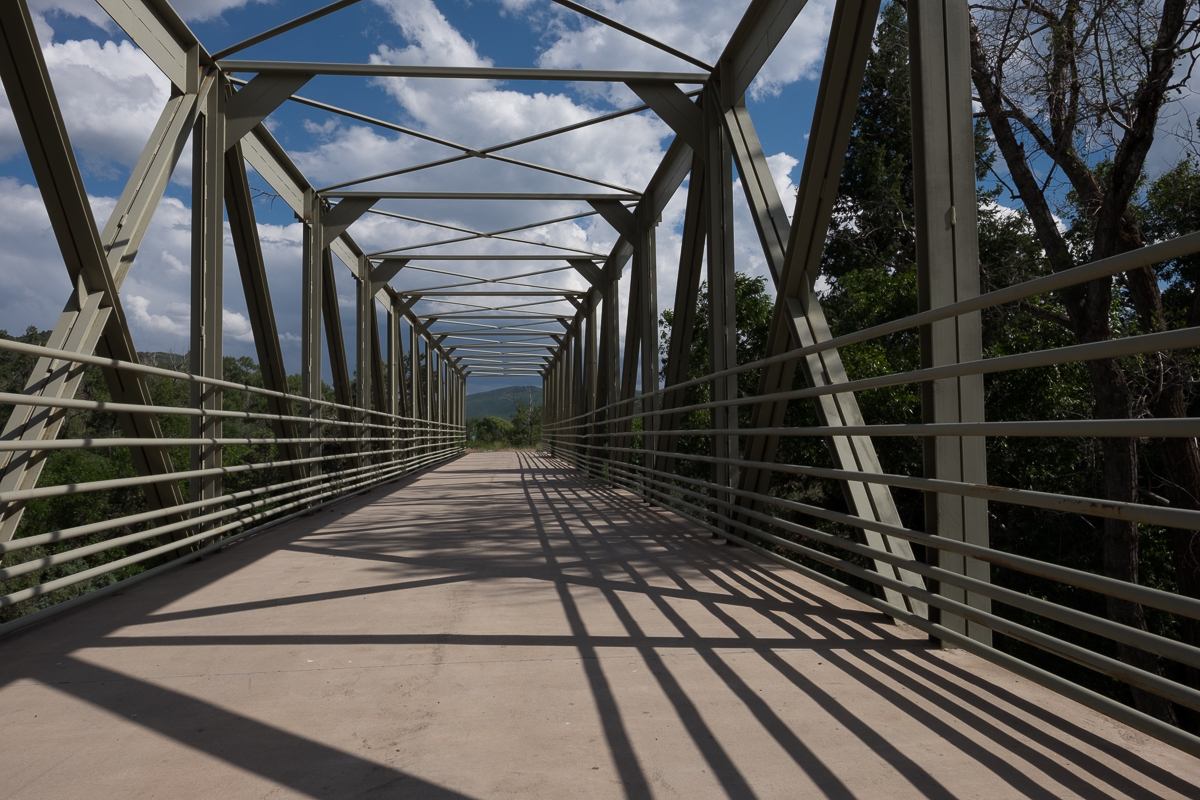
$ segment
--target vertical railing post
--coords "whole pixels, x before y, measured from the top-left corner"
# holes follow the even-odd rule
[[[723,123],[719,89],[713,87],[705,97],[703,105],[706,156],[704,181],[705,209],[707,216],[707,271],[710,374],[737,366],[737,349],[733,202],[732,191],[732,155]],[[715,458],[734,459],[739,456],[737,434],[713,433],[710,451]],[[737,376],[731,375],[711,381],[711,401],[716,402],[732,401],[737,398]],[[735,430],[738,426],[737,407],[725,405],[712,409],[710,418],[713,430]],[[738,479],[736,467],[715,462],[712,466],[712,482],[722,487],[735,485]],[[718,491],[716,499],[729,502],[733,496]]]
[[[586,452],[583,447],[586,424],[580,417],[585,407],[585,359],[583,321],[583,315],[581,311],[574,318],[572,330],[572,391],[573,405],[570,412],[574,420],[572,424],[572,440],[576,455],[576,466],[584,469]]]
[[[303,223],[301,381],[303,396],[310,400],[322,400],[322,350],[323,292],[324,280],[322,259],[325,247],[321,219],[321,200],[312,190],[305,192],[305,212]],[[309,402],[306,414],[309,418],[305,432],[305,438],[316,439],[322,436],[322,406]],[[322,454],[323,446],[318,442],[310,442],[305,445],[306,458],[317,458]],[[321,474],[321,463],[308,463],[307,471],[309,475]]]
[[[438,438],[440,430],[437,424],[440,420],[440,374],[441,366],[440,359],[433,346],[431,338],[426,343],[427,357],[430,364],[430,379],[429,390],[430,394],[429,413],[429,446],[429,452],[433,454],[438,448]]]
[[[553,432],[551,428],[553,421],[553,387],[554,363],[551,358],[542,374],[543,392],[542,417],[543,441],[546,450],[552,455],[554,454],[553,441]]]
[[[556,421],[558,425],[556,438],[560,456],[565,458],[564,427],[566,416],[567,389],[565,378],[568,363],[567,350],[570,344],[569,340],[564,337],[561,344],[556,371]]]
[[[417,327],[410,320],[409,331],[409,393],[411,400],[407,415],[412,418],[408,428],[409,432],[407,439],[405,457],[410,461],[415,458],[417,453],[421,414],[422,399],[420,381],[420,374],[419,333]]]
[[[703,265],[708,211],[706,207],[704,153],[694,153],[691,166],[672,320],[664,378],[664,388],[669,388],[687,380],[691,366],[691,352],[696,320],[697,301]],[[658,468],[665,473],[674,473],[676,462],[674,456],[680,438],[675,434],[660,435],[659,446],[664,455]],[[676,390],[664,393],[660,408],[673,409],[683,405],[686,392]],[[661,428],[678,431],[683,423],[683,415],[677,412],[663,415]]]
[[[226,85],[219,84],[209,92],[193,130],[191,332],[190,368],[194,375],[223,379],[223,296],[225,104]],[[216,498],[223,494],[222,476],[217,474],[192,478],[189,482],[189,499],[193,501]],[[217,444],[205,444],[191,447],[190,463],[192,470],[222,468],[222,447]],[[222,392],[219,387],[192,382],[191,387],[191,402],[194,409],[217,410],[222,409]],[[196,438],[220,438],[224,429],[220,417],[191,417],[192,436]],[[211,513],[211,507],[197,513]]]
[[[356,376],[357,435],[360,440],[372,436],[371,418],[372,378],[372,332],[370,328],[373,317],[371,305],[374,301],[374,292],[370,276],[371,262],[364,256],[359,256],[359,274],[355,280],[356,291],[355,362]],[[368,452],[371,448],[369,443],[360,441],[358,466],[363,468],[368,462]]]
[[[572,428],[573,422],[569,419],[573,416],[574,396],[575,339],[569,327],[564,337],[562,348],[562,368],[560,382],[563,394],[562,396],[561,411],[563,423],[563,449],[570,453],[572,464],[576,461],[576,450],[572,436]]]
[[[549,368],[541,373],[542,383],[542,393],[543,401],[541,411],[541,425],[543,433],[543,442],[549,437],[547,433],[549,421],[548,410],[550,406],[550,386],[549,377],[550,373]]]
[[[969,12],[966,0],[914,0],[908,5],[914,153],[914,185],[919,309],[923,311],[952,304],[979,295],[977,212],[969,39]],[[982,356],[981,315],[976,312],[927,325],[920,330],[921,367],[928,368],[979,360]],[[986,500],[948,494],[926,493],[926,532],[987,548],[989,540]],[[925,423],[984,422],[984,382],[981,374],[933,381],[922,385],[922,410]],[[924,444],[926,478],[986,484],[986,453],[984,437],[926,437]],[[987,563],[936,550],[936,562],[941,568],[986,582],[991,578]],[[992,631],[954,615],[940,613],[941,625],[989,645]],[[944,597],[990,612],[990,599],[942,582],[938,590]]]
[[[456,370],[452,369],[450,373],[451,389],[451,406],[450,421],[455,427],[452,432],[453,434],[453,442],[456,446],[460,440],[459,434],[457,429],[461,424],[460,413],[461,393],[462,389],[461,378]]]
[[[448,404],[447,400],[448,382],[448,365],[445,359],[439,353],[438,389],[438,420],[439,450],[443,449],[445,445]]]
[[[546,393],[544,397],[544,408],[545,424],[548,426],[557,424],[557,357],[550,362],[546,380]],[[557,428],[549,429],[547,436],[551,456],[557,456]]]
[[[659,408],[660,396],[652,394],[659,388],[658,316],[656,251],[656,227],[658,220],[642,213],[638,220],[638,240],[635,248],[633,268],[638,273],[640,288],[638,295],[638,322],[640,329],[640,365],[642,396],[642,444],[643,466],[646,471],[656,467],[657,431],[660,427],[660,417],[648,415]],[[643,472],[643,494],[649,499],[649,472]]]
[[[602,404],[609,407],[605,414],[606,421],[621,415],[621,408],[611,405],[616,403],[620,397],[621,361],[619,329],[619,270],[610,270],[606,264],[602,282],[604,293],[602,309],[602,334],[604,341],[604,361],[601,365],[602,379]],[[619,426],[615,423],[609,422],[605,427],[605,437],[606,449],[603,454],[608,461],[617,460],[617,455],[611,449],[616,441],[614,436]]]
[[[596,468],[598,453],[596,447],[596,417],[598,382],[597,378],[598,366],[598,313],[599,296],[596,289],[592,287],[584,297],[586,332],[584,371],[584,405],[583,412],[587,415],[584,421],[584,436],[585,454],[588,458],[588,473],[594,475],[598,475]]]
[[[423,446],[422,451],[424,455],[431,452],[433,443],[432,436],[433,427],[432,423],[435,418],[434,404],[433,363],[434,353],[431,340],[425,336],[421,336],[424,343],[424,370],[423,379],[424,401],[424,412],[422,418],[424,429]]]
[[[399,416],[406,404],[402,399],[403,383],[400,373],[403,361],[403,355],[400,328],[400,318],[394,303],[388,303],[387,312],[387,338],[386,355],[388,387],[388,412],[391,416],[387,424],[390,434],[388,448],[392,451],[386,460],[394,466],[399,457],[398,451],[401,432]]]

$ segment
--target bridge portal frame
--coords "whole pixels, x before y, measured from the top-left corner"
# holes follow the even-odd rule
[[[0,72],[74,289],[45,347],[2,345],[39,358],[28,382],[0,439],[0,555],[33,545],[15,535],[28,500],[87,489],[36,486],[49,451],[80,444],[56,439],[70,408],[107,408],[117,412],[138,476],[121,484],[146,488],[150,528],[134,535],[160,542],[151,554],[176,557],[140,575],[147,577],[325,502],[437,463],[462,451],[467,376],[541,376],[548,446],[554,454],[700,521],[714,532],[845,591],[951,645],[967,648],[1196,754],[1200,739],[995,650],[993,631],[1042,647],[1180,705],[1200,710],[1200,692],[1005,620],[991,611],[996,599],[1197,667],[1198,648],[1029,599],[990,584],[991,564],[1038,571],[1069,583],[1200,619],[1199,601],[995,552],[988,543],[987,502],[1001,500],[1199,529],[1197,512],[1065,497],[1040,498],[987,485],[985,435],[1195,436],[1192,420],[987,423],[984,407],[981,309],[1200,250],[1196,235],[980,297],[966,4],[958,0],[910,0],[920,313],[869,331],[833,336],[814,287],[879,7],[878,0],[838,0],[794,212],[789,219],[744,102],[745,94],[804,6],[803,0],[753,0],[716,64],[711,66],[573,2],[555,1],[700,67],[697,73],[386,66],[231,60],[235,52],[352,4],[343,0],[210,55],[165,0],[99,0],[101,5],[172,82],[172,95],[106,227],[94,220],[25,0],[0,5]],[[313,76],[334,75],[620,82],[644,104],[482,151],[297,95]],[[608,254],[561,248],[519,259],[560,266],[487,282],[430,266],[464,257],[399,248],[366,254],[348,232],[364,214],[413,219],[375,206],[382,200],[429,198],[468,201],[562,200],[588,203],[591,211],[551,221],[599,216],[620,235]],[[139,363],[119,291],[189,135],[194,146],[190,439],[165,439],[153,404],[145,378],[171,372]],[[284,102],[297,102],[446,145],[459,155],[324,188],[312,187],[262,122]],[[649,109],[676,133],[654,175],[641,191],[501,154],[508,148]],[[293,208],[303,224],[301,391],[289,393],[247,179],[248,164]],[[837,347],[915,325],[921,346],[922,424],[884,429],[865,422],[854,392],[904,381],[898,376],[850,380]],[[284,469],[287,480],[273,485],[274,511],[257,495],[225,493],[223,392],[234,388],[263,395],[282,459],[259,467]],[[733,249],[735,169],[748,204],[777,296],[766,357],[752,365],[737,364]],[[587,183],[590,191],[573,193],[406,193],[346,188],[470,158],[490,159]],[[227,213],[265,387],[233,385],[222,376],[222,228]],[[771,517],[769,487],[776,472],[841,481],[850,513],[824,512],[858,531],[851,543]],[[683,181],[689,182],[674,320],[660,377],[656,224]],[[708,385],[710,422],[709,479],[680,484],[675,469],[686,388]],[[923,478],[885,473],[871,437],[915,434],[925,441]],[[1199,345],[1194,329],[1076,347],[1072,359]],[[829,442],[833,470],[775,463],[780,436],[817,435]],[[701,379],[686,378],[703,264],[710,291],[708,373]],[[355,279],[354,383],[335,290],[338,262]],[[916,488],[926,494],[925,531],[903,527],[890,487]],[[546,221],[493,232],[421,220],[462,235],[421,248],[491,238],[544,246],[518,234]],[[424,270],[468,281],[400,293],[389,284],[402,270]],[[113,404],[75,399],[85,366],[102,366]],[[815,401],[821,426],[799,432],[781,425],[788,402]],[[784,550],[831,566],[878,588],[869,595],[782,555]],[[873,566],[870,570],[771,532],[777,528],[844,549]],[[584,292],[518,282],[568,270],[584,278]],[[51,582],[0,597],[3,606],[29,600],[69,584]],[[754,402],[738,396],[737,374],[761,369]],[[175,471],[166,447],[185,441],[191,451],[188,471]],[[0,626],[10,631],[71,606],[70,601]],[[322,347],[329,353],[334,400],[324,397]],[[507,296],[531,301],[477,305],[462,299]],[[754,406],[750,428],[738,429],[739,404]],[[623,279],[628,314],[622,343],[619,311]],[[1043,351],[1021,365],[1061,363]],[[436,297],[459,311],[418,308]],[[913,557],[914,541],[934,555],[925,563]],[[379,340],[379,310],[386,316],[386,346]],[[530,343],[551,350],[544,358],[525,352]],[[0,571],[6,578],[33,569],[15,566]],[[792,389],[797,368],[808,388]],[[54,539],[84,536],[86,525]],[[406,369],[403,325],[410,329]],[[568,302],[574,313],[546,308]]]

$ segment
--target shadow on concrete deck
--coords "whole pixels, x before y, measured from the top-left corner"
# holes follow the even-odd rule
[[[10,727],[8,796],[145,796],[484,797],[503,795],[649,798],[680,794],[696,797],[1170,797],[1194,794],[1197,762],[966,654],[932,651],[922,636],[745,551],[721,546],[681,520],[532,452],[476,454],[239,544],[220,555],[0,643],[0,711]]]

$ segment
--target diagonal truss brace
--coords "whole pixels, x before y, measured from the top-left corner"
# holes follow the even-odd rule
[[[778,295],[766,356],[770,357],[832,339],[818,298],[812,288],[831,215],[879,7],[879,0],[844,0],[837,5],[793,222],[790,227],[745,107],[735,106],[725,112],[725,123],[765,255],[775,276]],[[853,513],[864,519],[895,525],[902,524],[889,487],[847,480],[842,485]],[[836,436],[829,439],[831,454],[839,469],[875,473],[883,471],[869,436]],[[809,386],[828,386],[849,381],[836,349],[803,358],[799,364]],[[865,424],[853,393],[824,395],[815,403],[823,425],[848,426]],[[788,362],[765,369],[760,380],[759,396],[791,390],[796,362]],[[772,463],[780,437],[762,434],[748,437],[745,460]],[[913,560],[909,542],[864,529],[860,532],[870,546]],[[780,427],[787,403],[782,402],[756,404],[751,428]],[[772,472],[748,467],[742,473],[741,488],[765,494]],[[876,560],[877,571],[913,586],[925,586],[921,576]],[[928,615],[925,605],[890,589],[885,591],[888,602],[922,616]]]
[[[0,25],[5,44],[0,55],[0,72],[66,264],[75,288],[46,345],[67,352],[91,353],[124,361],[138,361],[118,293],[194,123],[203,97],[213,87],[211,77],[195,85],[191,94],[175,95],[168,103],[103,233],[98,233],[25,2],[13,2],[0,8]],[[27,394],[59,398],[74,397],[83,376],[83,367],[64,360],[39,359],[25,389]],[[4,430],[4,439],[42,440],[55,438],[65,421],[66,414],[32,406],[16,406]],[[34,451],[11,455],[1,462],[0,489],[9,490],[33,487],[44,465],[44,457]],[[151,401],[143,376],[106,368],[103,373],[114,401],[145,405]],[[131,447],[134,468],[142,475],[170,473],[173,467],[163,447]],[[162,438],[157,419],[153,414],[120,414],[119,420],[127,436],[134,438]],[[172,483],[156,483],[146,487],[147,502],[154,509],[182,503],[179,489]],[[12,538],[25,506],[15,503],[0,510],[0,541]]]

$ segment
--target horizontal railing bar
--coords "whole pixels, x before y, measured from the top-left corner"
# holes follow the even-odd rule
[[[825,586],[841,592],[874,609],[912,626],[932,636],[999,665],[1172,745],[1200,758],[1200,738],[1075,683],[930,621],[881,599],[734,534],[721,530],[714,525],[680,514],[713,533],[728,539]],[[649,502],[673,513],[680,512],[660,501],[650,498]]]
[[[879,484],[996,501],[1016,505],[1193,530],[1200,530],[1200,511],[1138,504],[1097,498],[1072,496],[980,484],[972,484],[919,477],[902,476],[889,473],[872,473],[780,463],[762,462],[675,452],[670,455],[678,459],[756,468],[806,476],[872,484]],[[609,446],[613,451],[639,453],[638,449]],[[582,444],[577,446],[599,449],[603,446]]]
[[[1192,438],[1200,435],[1200,418],[1185,417],[1181,418],[1102,419],[1035,421],[896,424],[794,427],[716,428],[704,429],[704,435],[775,435],[783,437],[886,436],[905,436],[928,437],[941,436],[964,437],[1054,437],[1081,438],[1099,437],[1116,438]],[[624,438],[643,435],[697,435],[695,429],[665,429],[649,431],[628,431],[614,434]]]
[[[58,542],[102,532],[124,525],[133,525],[200,509],[205,507],[244,499],[277,490],[324,480],[325,475],[315,475],[269,486],[258,487],[227,495],[156,509],[141,513],[6,541],[0,543],[0,557],[7,553]],[[351,471],[367,470],[372,467],[358,467]]]
[[[1196,755],[1200,755],[1200,739],[1106,697],[952,631],[816,571],[721,528],[696,518],[651,496],[645,496],[649,502],[685,517],[715,534],[735,542],[819,582],[857,599],[874,608],[957,646],[963,647],[1045,685],[1063,694]],[[931,598],[930,604],[948,609],[969,618],[975,617],[975,611],[966,606],[956,609],[950,604]],[[878,574],[847,564],[850,573],[876,583],[880,583]],[[607,464],[611,476],[618,472],[628,474],[610,460]],[[827,560],[841,561],[813,550],[813,556],[823,563]],[[910,587],[895,582],[899,592],[905,593]],[[760,531],[738,524],[755,535],[761,535]],[[698,509],[706,516],[712,516],[707,509]],[[997,630],[1006,635],[1014,635],[1007,630]],[[641,494],[640,487],[633,486],[635,493]],[[780,544],[790,546],[790,542],[782,539]],[[661,492],[650,490],[653,495],[662,496]],[[625,485],[625,480],[618,477],[617,481]],[[635,465],[628,465],[633,469],[641,469]],[[988,622],[975,619],[986,626]],[[837,563],[829,565],[841,569]]]
[[[273,421],[288,421],[340,426],[350,426],[389,430],[394,426],[390,421],[378,422],[364,422],[294,415],[280,415],[264,413],[183,407],[148,405],[51,397],[0,392],[0,404],[11,404],[20,406],[49,407],[139,414],[172,414],[184,416],[213,417],[228,419],[251,419]],[[391,419],[427,427],[452,428],[455,424],[411,418],[395,417]],[[361,409],[342,407],[356,413],[362,413]],[[369,412],[376,416],[380,412]]]
[[[170,524],[54,554],[43,558],[0,569],[0,583],[16,577],[117,547],[200,525],[244,511],[320,491],[330,485],[341,485],[348,477],[364,472],[390,471],[392,467],[403,469],[412,458],[404,461],[370,465],[328,473],[292,483],[310,483],[318,480],[324,482],[319,486],[306,486],[298,490],[281,494],[272,494],[245,504],[178,521]],[[207,501],[208,505],[224,502],[228,497]],[[267,492],[279,490],[285,485],[266,487]],[[119,518],[118,523],[128,524]],[[319,496],[328,496],[328,492]],[[170,509],[178,511],[180,507]]]
[[[248,392],[258,395],[290,400],[302,404],[360,413],[365,410],[355,406],[339,404],[331,401],[312,399],[264,388],[157,367],[75,352],[71,352],[0,338],[0,349],[63,362],[86,364],[180,380]],[[414,421],[416,418],[400,417],[378,410],[368,410],[370,415]],[[35,396],[17,395],[23,397],[29,397],[27,401],[0,400],[5,403],[12,402],[23,405],[35,405]]]
[[[1200,692],[1169,680],[1003,618],[856,565],[839,558],[760,530],[737,520],[719,514],[722,521],[772,543],[847,573],[971,620],[991,629],[1066,658],[1076,663],[1192,708],[1200,708]],[[714,526],[714,531],[726,538],[735,538],[740,542],[744,540]],[[908,568],[916,569],[917,563],[899,559]],[[850,542],[838,542],[840,548],[850,550]],[[661,492],[647,486],[646,490],[662,496]],[[673,497],[674,502],[692,505]]]
[[[108,550],[117,547],[135,543],[177,531],[183,530],[276,502],[321,491],[326,488],[326,484],[309,486],[279,495],[269,495],[245,504],[223,509],[199,516],[182,520],[158,527],[102,541],[0,569],[0,582]],[[334,484],[340,473],[321,476]],[[6,605],[0,599],[0,607]]]
[[[40,610],[9,621],[0,625],[0,635],[8,634],[45,620],[83,604],[126,589],[130,586],[191,562],[236,543],[241,540],[322,508],[346,500],[370,490],[393,479],[389,477],[375,482],[364,481],[361,488],[354,488],[346,494],[243,531],[140,573]],[[412,472],[401,474],[401,478],[413,475],[425,467],[420,467]]]
[[[318,443],[327,444],[377,442],[394,441],[398,436],[377,437],[315,438],[126,438],[106,438],[0,441],[0,452],[87,449],[101,447],[151,447],[174,446],[235,445],[290,444]]]
[[[157,474],[126,478],[109,479],[78,484],[70,484],[0,492],[0,503],[19,502],[48,497],[52,497],[169,482],[195,477],[225,475],[304,464],[317,463],[341,459],[385,455],[390,453],[405,452],[420,445],[410,445],[403,448],[373,450],[366,453],[347,453],[259,463]]]
[[[274,513],[301,505],[305,505],[304,514],[312,510],[307,506],[310,500],[300,500],[270,511],[261,513],[206,531],[102,565],[0,597],[0,607],[12,605],[103,574],[180,549],[194,543],[209,539],[221,533],[264,518]],[[336,490],[331,490],[321,497],[336,493]],[[388,475],[400,470],[392,470]],[[374,483],[382,482],[377,479]]]
[[[797,360],[808,355],[828,351],[909,329],[1058,290],[1091,280],[1110,276],[1159,262],[1170,260],[1200,251],[1200,232],[1196,232],[1052,274],[913,315],[849,333],[769,357],[642,394],[639,399],[658,396],[669,391],[678,391],[750,370]],[[594,410],[597,413],[633,402],[625,399]]]
[[[913,383],[924,383],[940,379],[1040,367],[1173,350],[1200,347],[1200,327],[1141,335],[972,361],[874,377],[823,386],[659,409],[613,418],[607,422],[625,421],[644,416],[653,417],[733,406],[747,406],[870,390]],[[709,381],[708,377],[666,387],[653,394],[682,391]],[[630,400],[616,402],[594,411],[559,420],[556,424],[567,423],[583,419],[617,405],[628,405]],[[753,363],[735,368],[738,374],[754,369]]]
[[[708,488],[855,527],[871,530],[1024,573],[1054,580],[1113,597],[1139,603],[1194,619],[1200,619],[1200,600],[1165,591],[993,549],[827,509],[735,487],[725,487],[700,479],[688,478],[638,465],[638,469],[675,481]],[[734,505],[737,513],[750,512],[749,508]],[[771,525],[778,519],[770,517]],[[677,490],[686,491],[681,485]]]
[[[999,601],[1107,638],[1169,658],[1189,666],[1200,667],[1200,649],[1154,634],[1044,600],[1021,594],[1000,586],[909,559],[806,526],[681,487],[672,487],[656,479],[657,486],[674,491],[681,491],[734,512],[870,559],[883,562]],[[719,492],[772,501],[769,497],[697,479],[691,483]],[[904,538],[951,552],[962,552],[942,545],[952,540],[926,535],[920,538],[904,535]],[[638,464],[635,468],[642,474],[667,475]],[[719,517],[724,520],[734,520],[726,512]],[[1197,610],[1193,608],[1188,616],[1197,618]],[[878,531],[879,526],[869,526]]]

